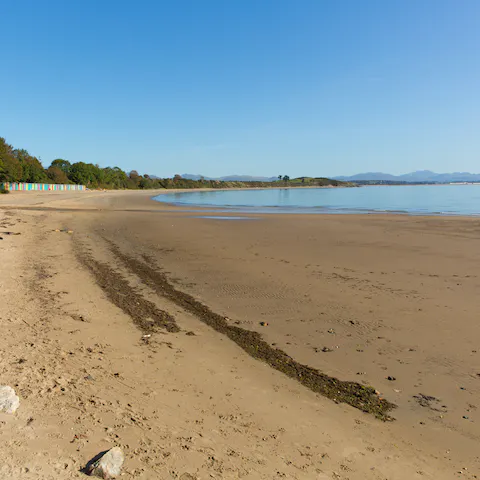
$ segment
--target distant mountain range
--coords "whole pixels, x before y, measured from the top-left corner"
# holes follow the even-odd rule
[[[194,180],[200,180],[202,177],[206,180],[232,181],[243,181],[247,182],[250,181],[269,182],[274,181],[278,179],[278,177],[263,177],[259,176],[237,175],[232,175],[221,177],[216,178],[208,177],[196,174],[182,174],[181,177],[185,179]]]
[[[392,182],[404,182],[408,183],[429,182],[441,183],[462,182],[480,182],[480,174],[475,174],[467,172],[437,173],[427,170],[422,170],[400,175],[396,175],[380,172],[372,172],[362,173],[351,176],[337,176],[332,178],[336,180],[351,182],[368,182],[366,181],[379,182],[383,181]],[[245,175],[231,175],[220,177],[208,177],[197,174],[190,174],[186,173],[181,175],[183,179],[198,180],[202,178],[206,180],[233,181],[243,181],[247,182],[251,181],[266,182],[276,181],[278,177],[251,176]]]
[[[351,176],[338,176],[333,178],[343,181],[382,181],[405,182],[413,183],[418,182],[435,182],[439,183],[462,182],[480,182],[480,174],[474,174],[467,172],[437,173],[427,170],[417,171],[397,176],[380,172],[371,172],[358,174]]]

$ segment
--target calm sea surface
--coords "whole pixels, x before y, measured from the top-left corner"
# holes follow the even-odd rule
[[[186,206],[221,207],[225,210],[238,212],[303,213],[341,213],[390,212],[414,214],[449,215],[480,215],[480,185],[440,185],[436,186],[374,186],[355,188],[309,188],[246,190],[204,191],[164,194],[157,196],[154,200]]]

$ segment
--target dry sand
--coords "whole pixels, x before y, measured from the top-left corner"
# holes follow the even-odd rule
[[[0,292],[0,384],[13,386],[22,400],[16,415],[0,414],[0,479],[68,479],[85,477],[79,470],[97,453],[118,444],[126,451],[124,479],[236,479],[435,479],[476,478],[480,473],[478,454],[480,373],[479,321],[480,221],[476,219],[371,215],[254,215],[252,219],[233,221],[198,218],[200,211],[188,211],[151,201],[152,192],[119,192],[29,193],[0,196],[0,232],[14,232],[22,235],[0,234],[1,287]],[[278,348],[290,356],[294,365],[307,365],[340,380],[374,386],[380,397],[397,405],[388,423],[349,405],[332,401],[257,359],[234,343],[231,332],[259,331],[271,352]],[[208,323],[214,314],[228,318],[218,332]]]

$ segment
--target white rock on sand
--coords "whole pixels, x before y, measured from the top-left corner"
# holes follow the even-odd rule
[[[108,451],[100,458],[88,467],[88,474],[91,476],[96,476],[105,479],[113,479],[120,475],[121,470],[124,460],[124,454],[120,447],[114,447]]]
[[[15,413],[18,408],[20,404],[20,401],[13,388],[9,386],[0,386],[0,412],[3,412],[11,414]]]

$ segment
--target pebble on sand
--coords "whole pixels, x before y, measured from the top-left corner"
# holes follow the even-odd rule
[[[113,447],[113,448],[96,456],[95,458],[90,461],[86,468],[86,473],[91,476],[95,476],[107,480],[113,479],[117,478],[120,474],[124,459],[124,454],[120,447]]]
[[[9,386],[0,386],[0,412],[3,412],[11,414],[15,413],[18,408],[20,404],[20,401],[13,388]]]

